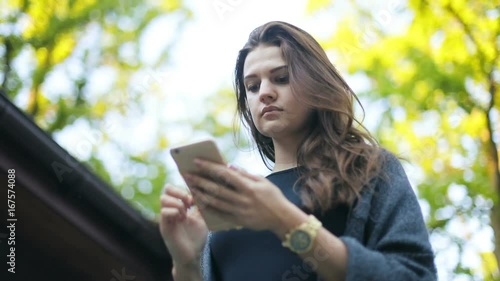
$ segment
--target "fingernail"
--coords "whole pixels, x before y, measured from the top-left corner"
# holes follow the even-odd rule
[[[195,165],[200,166],[202,165],[202,161],[200,159],[196,158],[194,160]]]

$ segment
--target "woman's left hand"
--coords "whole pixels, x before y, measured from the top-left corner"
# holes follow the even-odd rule
[[[192,193],[198,208],[206,208],[228,221],[240,226],[255,230],[271,230],[279,224],[280,217],[284,214],[286,208],[289,208],[291,203],[283,194],[280,189],[264,177],[253,175],[245,171],[238,169],[233,166],[227,166],[204,160],[196,159],[195,163],[202,172],[198,174],[185,174],[183,175]]]

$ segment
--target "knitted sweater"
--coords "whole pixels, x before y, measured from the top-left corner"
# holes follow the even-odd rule
[[[428,234],[417,199],[412,189],[405,173],[398,159],[388,152],[383,169],[388,179],[379,179],[369,188],[365,188],[360,199],[348,217],[345,233],[340,238],[347,247],[348,259],[346,281],[368,280],[394,281],[431,280],[437,280],[433,251],[430,244]],[[204,281],[215,281],[210,258],[210,241],[211,235],[210,232],[202,256],[202,272]]]

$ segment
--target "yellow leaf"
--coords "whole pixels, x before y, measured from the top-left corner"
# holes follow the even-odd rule
[[[56,16],[59,18],[67,18],[69,14],[69,12],[68,1],[57,1],[57,2],[53,7],[54,11],[53,12],[54,16]]]
[[[169,145],[168,139],[165,137],[161,137],[159,141],[159,143],[158,143],[160,148],[163,149],[167,148]]]
[[[97,0],[81,0],[77,1],[73,4],[71,12],[73,14],[78,14],[87,9],[89,8],[87,7],[91,7],[96,5]]]
[[[424,101],[431,91],[427,82],[425,81],[419,81],[415,83],[415,86],[413,90],[415,99],[419,101]]]
[[[30,2],[30,6],[27,10],[27,14],[30,19],[28,24],[22,35],[27,39],[35,37],[38,33],[43,33],[47,26],[52,12],[46,5],[48,3],[44,3],[44,1],[34,1]]]
[[[306,7],[306,12],[307,14],[311,14],[315,12],[331,5],[333,1],[331,0],[309,0]]]
[[[483,275],[486,278],[483,280],[493,280],[493,276],[498,275],[499,271],[497,264],[496,258],[493,252],[482,252],[484,253],[480,253],[481,259],[482,257],[482,262],[481,267]]]
[[[5,8],[7,8],[11,9],[16,8],[16,10],[22,6],[24,1],[20,0],[8,0],[7,3],[7,5],[5,5]],[[3,6],[2,9],[4,8]]]
[[[363,56],[364,52],[364,43],[362,39],[362,33],[358,31],[356,20],[351,17],[350,18],[346,18],[339,22],[337,30],[335,35],[325,41],[320,45],[326,50],[335,50],[339,56],[337,61],[334,63],[344,65],[358,64],[356,62],[360,59],[366,57]]]
[[[461,126],[461,131],[473,137],[476,136],[480,136],[481,138],[481,132],[486,126],[486,121],[485,116],[483,112],[475,109],[468,116],[464,117]]]
[[[106,102],[105,102],[101,100],[95,104],[93,108],[93,112],[98,118],[102,118],[104,115],[108,110]]]
[[[46,61],[48,54],[48,52],[47,48],[43,47],[42,48],[38,48],[36,51],[36,56],[39,63],[43,63]]]
[[[57,64],[64,60],[66,57],[70,55],[76,43],[72,35],[68,33],[62,35],[57,38],[58,39],[52,53],[52,62],[53,64]]]
[[[168,12],[174,11],[180,8],[181,6],[181,1],[179,0],[163,0],[162,3],[161,7]]]

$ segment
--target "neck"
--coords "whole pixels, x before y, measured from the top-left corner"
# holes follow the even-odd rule
[[[299,144],[298,140],[289,139],[287,140],[283,140],[273,139],[274,148],[275,152],[275,164],[273,168],[273,172],[276,172],[292,168],[297,167],[297,152]]]

